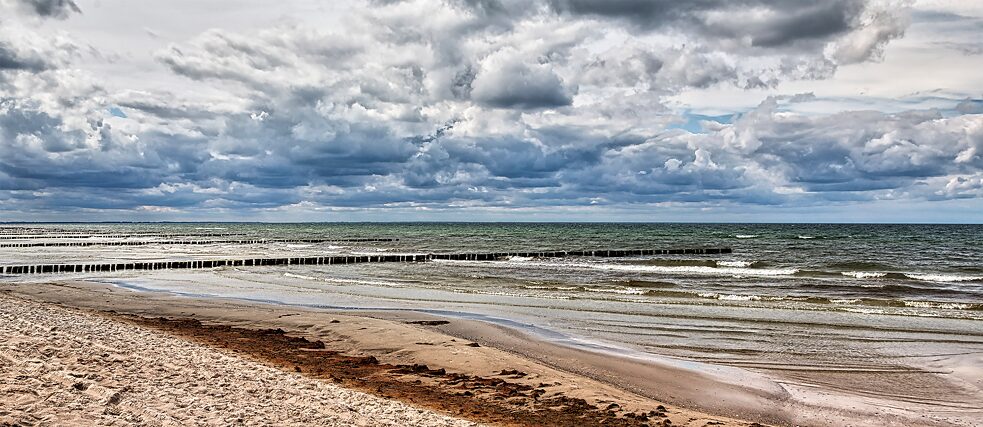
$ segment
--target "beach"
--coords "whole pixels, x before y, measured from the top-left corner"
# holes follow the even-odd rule
[[[189,341],[109,318],[66,308],[4,296],[0,296],[0,374],[0,425],[338,425],[402,425],[467,426],[473,423],[437,414],[282,370]]]
[[[880,425],[971,426],[983,423],[983,332],[978,304],[980,273],[974,263],[976,228],[918,228],[842,226],[622,225],[314,224],[310,225],[162,224],[58,225],[8,229],[1,245],[3,304],[31,312],[39,325],[47,317],[93,319],[231,357],[293,381],[302,378],[414,407],[422,414],[418,425],[432,425],[431,415],[490,425],[748,425]],[[25,424],[42,405],[46,416],[75,416],[71,406],[98,412],[98,401],[40,400],[1,408],[4,422]],[[10,341],[57,347],[58,336],[32,335],[23,328],[3,331]],[[32,389],[35,375],[10,374],[9,393]],[[78,363],[89,355],[62,356],[63,371],[109,368]],[[213,387],[188,388],[185,384],[159,384],[174,394],[193,396]],[[5,369],[25,369],[25,355],[5,350]],[[97,330],[75,330],[76,340],[106,346]],[[94,388],[148,383],[144,374]],[[303,421],[277,409],[277,415],[312,425],[338,421]],[[353,409],[362,399],[333,395]],[[84,424],[109,424],[119,420],[92,418]],[[368,426],[390,422],[367,414]],[[166,414],[184,413],[165,405],[154,410]],[[147,349],[119,350],[121,359]]]
[[[581,422],[622,425],[749,425],[744,421],[678,408],[666,408],[661,403],[579,374],[562,371],[510,353],[434,331],[427,326],[443,323],[429,316],[410,315],[400,320],[223,301],[196,300],[122,291],[92,282],[9,287],[0,288],[0,313],[3,317],[2,374],[0,422],[12,425],[183,425],[187,424],[432,425],[573,425]],[[324,354],[328,360],[290,356],[290,349],[301,353]],[[469,332],[482,334],[479,327]]]

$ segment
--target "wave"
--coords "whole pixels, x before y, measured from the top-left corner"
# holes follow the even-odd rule
[[[754,261],[732,260],[730,261],[716,261],[716,266],[723,267],[727,267],[746,268],[751,267],[756,264]]]
[[[758,238],[759,236],[760,235],[752,234],[738,234],[733,236],[736,238],[741,239],[749,239]]]
[[[983,304],[961,303],[940,302],[924,301],[902,301],[904,305],[908,307],[944,309],[955,310],[983,310]]]
[[[848,276],[860,279],[877,278],[885,277],[889,273],[879,272],[870,272],[848,271],[839,273],[845,276]]]
[[[847,271],[839,274],[860,279],[884,279],[907,280],[913,280],[927,282],[947,283],[968,282],[983,282],[983,276],[974,276],[954,274],[933,273],[887,272],[869,272]]]
[[[943,283],[955,283],[960,282],[983,283],[983,276],[945,273],[926,273],[879,271],[838,271],[803,269],[792,267],[768,267],[768,263],[760,261],[736,260],[646,260],[629,263],[547,261],[533,258],[513,257],[505,261],[481,262],[483,265],[501,267],[541,267],[557,269],[573,269],[636,273],[726,276],[738,278],[747,277],[792,277],[839,278],[849,277],[862,280],[889,280]],[[452,263],[471,263],[474,261],[440,261]]]
[[[977,303],[946,302],[932,301],[902,300],[867,298],[835,298],[815,296],[804,296],[790,295],[778,296],[747,294],[733,294],[713,292],[658,291],[649,291],[644,294],[650,296],[680,298],[689,298],[710,299],[723,301],[774,302],[779,302],[783,301],[830,305],[906,308],[913,308],[955,310],[983,311],[983,304]],[[879,314],[884,312],[880,309]]]
[[[585,290],[585,288],[581,286],[560,286],[538,285],[524,285],[522,286],[524,289],[535,290],[541,290],[564,291],[572,291],[576,290],[581,291]]]
[[[800,270],[793,268],[754,268],[732,267],[718,267],[698,265],[684,265],[680,266],[664,265],[649,265],[604,263],[561,262],[523,261],[519,266],[565,268],[625,272],[644,273],[665,273],[709,275],[752,276],[761,277],[790,276],[795,274]],[[503,267],[515,266],[515,262],[509,261],[488,262],[484,265],[497,265]]]
[[[797,238],[800,239],[814,239],[817,237],[813,236],[803,235],[798,235]]]
[[[337,284],[380,286],[385,287],[404,287],[406,284],[395,282],[372,280],[348,279],[341,279],[326,277],[319,277],[303,275],[292,273],[284,273],[285,277],[295,278],[299,279]]]
[[[629,295],[644,295],[648,293],[642,290],[629,288],[592,288],[588,287],[583,289],[589,292],[604,293],[611,293]]]
[[[698,296],[702,298],[715,299],[729,301],[758,301],[762,300],[762,297],[757,295],[744,295],[728,294],[706,293],[699,293]]]
[[[722,267],[745,268],[759,268],[767,266],[767,263],[759,261],[733,260],[720,260],[694,259],[647,259],[642,261],[632,262],[632,264],[672,267]]]
[[[789,276],[796,274],[800,270],[792,268],[773,268],[769,269],[763,268],[758,269],[734,267],[685,266],[652,266],[646,265],[586,263],[541,263],[545,266],[561,266],[566,267],[598,270],[643,273],[672,273],[679,274],[712,275],[747,276],[764,277]]]
[[[912,279],[923,281],[948,283],[957,282],[983,282],[983,276],[972,276],[952,274],[946,274],[930,273],[926,274],[918,273],[904,273],[905,276]]]

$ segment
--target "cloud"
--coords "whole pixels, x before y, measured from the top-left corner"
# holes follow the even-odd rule
[[[951,108],[900,112],[848,111],[826,114],[794,113],[793,103],[817,100],[817,95],[777,96],[727,120],[707,120],[677,129],[695,117],[671,99],[682,91],[722,87],[767,91],[789,81],[830,78],[840,65],[877,59],[886,44],[905,35],[906,4],[873,0],[723,2],[628,1],[411,0],[375,1],[356,9],[332,30],[292,21],[253,32],[214,28],[184,38],[163,22],[153,27],[173,41],[155,51],[152,65],[166,83],[136,87],[129,81],[87,71],[85,62],[100,58],[78,54],[85,42],[43,27],[59,22],[0,22],[0,197],[19,211],[128,211],[166,215],[249,215],[293,209],[330,210],[613,208],[636,209],[667,204],[704,207],[811,206],[881,200],[963,200],[978,196],[983,147],[983,120],[974,94],[951,99]],[[63,17],[75,12],[70,2],[49,2],[64,11],[44,16]]]
[[[73,0],[3,0],[3,3],[14,4],[12,5],[17,6],[22,10],[31,13],[43,18],[47,18],[64,19],[74,13],[81,13],[81,10]]]
[[[572,89],[567,88],[557,74],[551,70],[549,64],[538,64],[530,65],[515,57],[513,52],[506,51],[497,53],[483,61],[482,67],[471,84],[470,96],[481,104],[497,108],[519,108],[523,109],[552,108],[566,106],[572,103]]]
[[[46,64],[42,58],[25,56],[18,52],[7,42],[0,40],[0,70],[30,70],[37,71],[45,68]]]

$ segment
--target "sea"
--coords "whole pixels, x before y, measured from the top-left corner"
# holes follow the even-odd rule
[[[0,280],[24,284],[67,279],[93,280],[136,291],[239,299],[335,309],[370,310],[383,309],[412,310],[502,324],[566,344],[642,357],[651,356],[751,370],[773,376],[791,384],[958,411],[980,409],[983,393],[983,225],[757,224],[440,223],[322,223],[300,224],[234,223],[0,224],[0,265],[191,260],[352,255],[523,252],[636,249],[731,248],[732,253],[709,255],[659,255],[610,258],[510,256],[491,261],[436,260],[427,262],[221,267],[208,269],[5,275]],[[91,246],[12,247],[14,243],[90,242]],[[98,245],[122,240],[136,243],[128,246]]]

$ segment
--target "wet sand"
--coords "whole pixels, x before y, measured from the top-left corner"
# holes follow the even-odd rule
[[[958,425],[962,423],[929,418],[913,419],[911,414],[858,398],[846,404],[840,396],[779,383],[747,370],[688,363],[673,359],[660,360],[566,346],[533,337],[519,330],[466,319],[437,317],[410,311],[330,311],[220,299],[198,299],[151,292],[136,292],[96,283],[72,283],[0,285],[2,291],[14,297],[63,305],[97,315],[220,349],[287,372],[315,378],[479,422],[510,425],[571,425],[589,421],[614,425],[657,425],[669,420],[672,425],[747,425],[754,422],[782,425]]]

